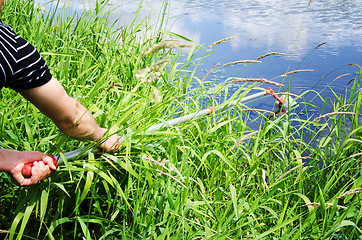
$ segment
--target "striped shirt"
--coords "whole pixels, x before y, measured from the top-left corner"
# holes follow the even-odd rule
[[[52,77],[48,67],[44,59],[40,55],[38,51],[29,43],[16,34],[11,27],[4,24],[0,21],[0,89],[3,87],[8,87],[14,89],[28,89],[40,86],[48,82]]]

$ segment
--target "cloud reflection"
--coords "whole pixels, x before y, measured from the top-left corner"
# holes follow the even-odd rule
[[[196,29],[195,25],[202,23],[214,25],[219,24],[222,30],[213,34],[220,38],[235,37],[230,43],[233,50],[236,51],[245,46],[257,47],[262,45],[271,50],[304,55],[311,47],[323,42],[327,42],[332,51],[342,46],[356,46],[358,51],[362,51],[362,10],[362,1],[358,0],[342,1],[337,0],[321,1],[313,1],[309,9],[307,10],[308,1],[302,0],[221,0],[217,1],[201,0],[179,0],[170,2],[168,17],[180,16],[177,21],[172,20],[168,21],[172,31],[192,39],[197,42],[204,41],[207,45],[216,39],[208,39],[204,36],[210,36],[209,29]],[[119,0],[110,0],[107,5],[111,8],[119,7],[113,11],[112,20],[119,20],[121,24],[128,24],[139,6],[139,1],[123,0],[120,5]],[[149,21],[156,22],[158,12],[162,7],[162,1],[146,0],[140,15],[140,20],[150,15],[155,17]],[[71,8],[79,11],[88,10],[95,7],[96,0],[72,0]],[[36,0],[42,5],[49,0]],[[69,1],[62,0],[61,5]]]

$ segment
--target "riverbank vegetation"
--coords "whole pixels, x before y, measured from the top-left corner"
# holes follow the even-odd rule
[[[303,95],[295,97],[301,106],[269,119],[269,113],[249,109],[239,100],[253,89],[267,89],[268,83],[246,82],[231,96],[226,94],[232,83],[212,86],[196,77],[198,45],[181,36],[168,32],[163,26],[167,5],[163,5],[156,27],[145,19],[123,27],[110,26],[106,3],[97,3],[93,11],[74,13],[65,8],[45,12],[35,7],[33,1],[7,0],[1,18],[4,23],[12,26],[16,32],[36,46],[46,60],[53,74],[63,85],[68,93],[77,99],[91,111],[99,124],[124,137],[122,148],[114,154],[91,154],[60,166],[47,180],[35,186],[27,187],[16,186],[6,173],[0,173],[0,237],[7,239],[361,239],[362,137],[360,111],[362,97],[361,88],[361,69],[352,79],[348,92],[341,96],[336,94],[332,112],[317,117],[311,115],[305,106],[314,105],[303,101]],[[33,106],[12,90],[3,89],[1,93],[1,147],[19,150],[35,150],[56,155],[83,147],[93,147],[95,143],[77,141],[62,135],[56,127]],[[149,126],[183,115],[198,111],[207,104],[216,108],[212,115],[150,133],[142,134]],[[258,128],[250,128],[250,115]],[[200,87],[190,87],[197,80]],[[299,113],[305,110],[303,119]]]

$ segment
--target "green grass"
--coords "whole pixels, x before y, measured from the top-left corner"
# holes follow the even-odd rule
[[[162,49],[143,57],[143,50],[175,36],[164,29],[166,3],[160,13],[158,25],[153,27],[146,19],[118,29],[107,24],[109,15],[101,13],[106,5],[97,4],[95,11],[65,16],[63,8],[58,16],[52,11],[45,13],[33,6],[33,2],[9,0],[5,2],[2,20],[13,27],[15,31],[35,45],[47,61],[55,77],[60,80],[68,93],[90,109],[99,124],[124,137],[123,147],[114,154],[92,155],[64,164],[45,181],[35,186],[17,187],[5,173],[1,173],[0,220],[1,237],[8,239],[278,239],[359,239],[361,235],[361,161],[362,137],[360,117],[361,93],[361,72],[356,76],[348,95],[335,96],[334,111],[353,112],[355,115],[331,115],[318,122],[311,118],[303,119],[293,110],[270,121],[264,113],[253,113],[253,123],[259,123],[259,129],[250,129],[250,112],[239,110],[247,108],[239,101],[252,88],[260,88],[261,85],[244,86],[228,99],[222,99],[232,86],[228,84],[192,89],[190,84],[196,79],[198,47],[193,47],[186,51]],[[95,143],[72,140],[61,134],[58,129],[29,103],[8,88],[1,91],[1,147],[22,150],[36,150],[56,155],[60,152],[93,146]],[[205,93],[214,93],[207,102],[218,109],[213,115],[146,135],[140,134],[153,124],[199,110]],[[135,76],[139,71],[165,58],[170,60],[159,68],[160,77],[149,83],[143,83]],[[161,102],[154,101],[156,89],[160,91]],[[307,135],[311,138],[309,142],[303,141]],[[180,36],[183,43],[188,40]],[[155,71],[148,72],[148,78]]]

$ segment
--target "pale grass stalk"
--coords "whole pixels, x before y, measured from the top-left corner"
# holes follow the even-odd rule
[[[274,185],[280,181],[282,179],[288,175],[292,172],[305,164],[306,163],[303,163],[291,169],[278,178],[274,183]]]
[[[235,84],[239,82],[257,82],[271,84],[277,86],[284,87],[284,85],[279,83],[275,82],[262,78],[237,78],[239,79],[232,80],[231,83]]]
[[[260,109],[253,109],[247,108],[249,109],[240,109],[240,111],[248,111],[263,112],[273,114],[275,113],[273,112],[268,110]]]
[[[351,156],[346,159],[348,159],[359,156],[362,156],[362,153],[356,153],[358,154],[351,155]]]
[[[214,72],[214,70],[220,63],[220,62],[216,64],[205,76],[202,80],[201,82],[204,82],[205,80],[209,75],[213,70]]]
[[[310,203],[308,204],[302,205],[302,207],[305,206],[320,206],[320,203],[312,202],[314,203]],[[347,209],[348,208],[340,205],[335,205],[339,208]],[[333,203],[325,203],[326,206],[333,206]]]
[[[183,219],[189,222],[204,228],[211,231],[212,233],[217,234],[218,234],[218,232],[208,227],[197,222],[192,220],[179,215],[173,212],[169,212],[174,215],[175,215],[175,216]],[[227,237],[227,239],[233,240],[232,239],[232,238]]]
[[[307,157],[300,157],[292,159],[292,161],[301,160],[311,160],[314,158],[310,157],[306,156]]]
[[[164,160],[160,161],[161,160],[159,157],[159,161],[157,161],[151,158],[147,157],[142,157],[142,160],[149,161],[156,165],[160,166],[161,167],[167,171],[176,173],[181,179],[183,182],[184,178],[178,169],[168,160]],[[171,178],[179,183],[184,187],[187,188],[182,182],[178,180],[174,177],[169,174],[166,173],[161,170],[157,170],[158,172]],[[169,169],[166,165],[166,163],[169,164]]]
[[[164,58],[160,60],[155,63],[153,63],[151,64],[151,68],[153,71],[157,71],[166,63],[171,62],[171,59],[169,58]]]
[[[289,76],[287,75],[303,72],[311,72],[315,70],[309,69],[306,69],[302,70],[295,70],[288,72],[287,72],[280,76],[284,77]]]
[[[145,83],[146,82],[151,83],[155,80],[158,79],[161,75],[161,74],[158,70],[163,67],[165,63],[170,62],[170,59],[168,58],[164,58],[155,63],[152,63],[150,67],[147,67],[139,70],[135,73],[135,77],[140,80],[140,81]]]
[[[168,48],[172,49],[175,48],[179,48],[190,47],[195,46],[192,44],[183,42],[172,40],[165,40],[156,44],[151,47],[146,48],[142,51],[141,55],[144,56],[151,54],[153,54],[162,49]]]
[[[233,147],[234,150],[237,146],[238,146],[244,141],[254,135],[258,133],[260,131],[255,131],[253,132],[252,132],[246,135],[239,140],[237,142]]]
[[[82,171],[78,182],[75,189],[75,194],[77,191],[79,186],[84,175],[85,171]],[[86,163],[87,162],[83,161],[83,169],[87,168],[86,167]]]
[[[161,73],[156,71],[153,71],[151,67],[146,67],[146,68],[139,70],[136,72],[135,77],[140,80],[140,81],[144,83],[146,82],[151,83],[155,80],[159,78],[161,75]]]
[[[355,189],[350,190],[335,198],[334,200],[339,200],[337,199],[343,198],[347,196],[356,194],[360,192],[361,192],[361,190],[362,188],[360,187]]]
[[[184,180],[184,178],[178,169],[168,160],[165,159],[161,161],[161,164],[165,165],[163,164],[167,163],[169,165],[169,169],[174,172],[180,177],[183,182]]]
[[[333,113],[329,113],[316,118],[312,121],[317,122],[318,122],[322,119],[328,117],[336,115],[353,115],[356,113],[352,112],[331,112]]]
[[[143,160],[149,161],[156,165],[160,166],[166,170],[170,171],[170,169],[168,169],[165,165],[160,162],[148,157],[142,157],[142,161]]]
[[[208,46],[210,48],[214,47],[214,46],[219,44],[222,43],[223,43],[234,38],[235,37],[228,37],[230,38],[225,38],[217,41],[213,43]]]
[[[153,87],[153,95],[150,100],[150,102],[158,102],[158,103],[162,101],[162,97],[161,93],[157,88]]]
[[[335,78],[334,80],[336,80],[343,77],[350,75],[350,73],[346,73],[348,74],[343,74]]]
[[[341,106],[338,110],[338,111],[344,108],[351,107],[349,106],[354,106],[354,104],[348,104]]]
[[[164,175],[172,179],[177,182],[186,189],[188,188],[180,181],[171,175],[162,171],[163,170],[157,170],[159,173]]]
[[[261,61],[255,60],[239,60],[241,61],[236,61],[227,63],[222,66],[223,67],[231,65],[234,65],[244,63],[261,63]]]
[[[295,94],[288,92],[279,92],[281,93],[276,93],[279,97],[279,95],[292,96],[296,98],[301,98],[301,97]]]
[[[270,52],[272,53],[268,53],[261,56],[256,59],[257,60],[259,60],[268,56],[275,55],[285,55],[287,54],[276,52]]]

